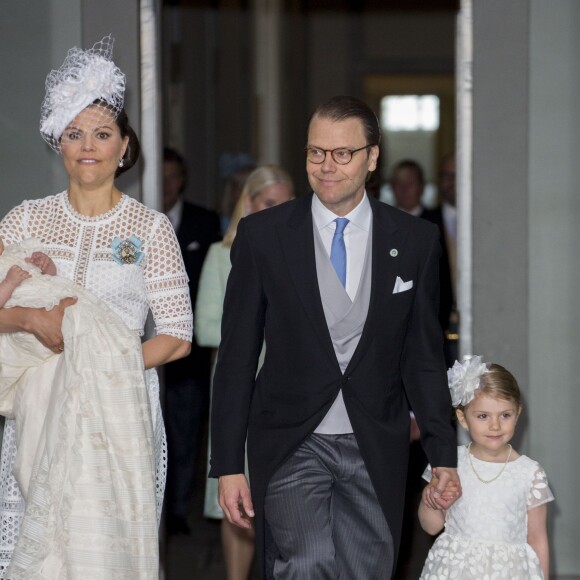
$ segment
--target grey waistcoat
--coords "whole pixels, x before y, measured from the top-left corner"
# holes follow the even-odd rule
[[[345,371],[359,342],[367,316],[370,301],[372,262],[372,224],[371,224],[360,282],[353,303],[339,280],[322,241],[318,228],[314,225],[314,238],[316,265],[318,282],[325,316],[335,352],[341,371]],[[353,432],[343,399],[341,390],[330,409],[314,432],[321,434],[341,434]]]

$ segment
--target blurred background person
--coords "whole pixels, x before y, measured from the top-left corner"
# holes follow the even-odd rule
[[[419,218],[426,208],[422,204],[422,198],[425,187],[424,173],[422,167],[415,161],[408,158],[397,163],[392,172],[391,179],[391,187],[395,200],[396,207]]]
[[[412,159],[404,159],[396,164],[392,172],[391,185],[396,207],[414,216],[429,220],[438,226],[440,231],[442,252],[440,260],[440,302],[439,317],[443,333],[447,330],[453,300],[452,296],[450,272],[441,208],[427,209],[422,202],[425,186],[424,171],[420,164]],[[421,476],[427,464],[427,459],[419,440],[420,434],[416,420],[412,416],[411,427],[411,442],[406,490],[402,540],[395,580],[401,580],[417,576],[421,573],[420,562],[427,554],[432,542],[431,538],[421,529],[416,512],[423,486]]]
[[[257,166],[256,161],[248,153],[234,153],[226,152],[221,155],[219,161],[219,172],[221,177],[224,181],[224,185],[220,203],[219,211],[221,224],[221,230],[224,235],[227,230],[235,208],[245,183],[249,175]]]
[[[187,518],[191,508],[191,501],[204,430],[208,415],[211,349],[200,347],[193,339],[190,356],[165,365],[165,383],[166,387],[165,408],[169,456],[166,502],[166,526],[168,534],[191,533]],[[163,210],[173,225],[181,249],[188,278],[191,303],[195,305],[199,280],[204,259],[211,244],[220,239],[220,221],[217,213],[186,201],[184,197],[187,176],[185,163],[181,155],[173,149],[165,147],[163,162]]]
[[[394,195],[396,207],[410,214],[430,221],[438,226],[441,234],[442,255],[440,261],[440,304],[439,317],[443,332],[447,331],[454,298],[453,297],[448,252],[442,212],[442,208],[428,209],[423,205],[422,199],[425,188],[424,170],[419,163],[411,159],[405,159],[396,164],[393,170],[391,178],[391,187]],[[452,367],[453,361],[447,365]]]
[[[445,355],[448,366],[452,366],[453,362],[458,359],[459,330],[459,314],[457,308],[457,221],[456,194],[456,156],[453,152],[443,157],[440,163],[438,175],[438,191],[441,204],[440,212],[441,218],[441,228],[444,239],[444,248],[448,258],[451,302],[450,312],[445,329]]]
[[[257,168],[249,174],[233,213],[231,221],[222,241],[215,243],[211,246],[203,267],[195,310],[195,335],[199,345],[218,348],[221,338],[221,322],[227,279],[231,268],[230,257],[230,250],[236,234],[239,221],[245,216],[286,202],[294,197],[294,186],[290,177],[280,166],[268,165]],[[254,555],[254,531],[240,528],[230,523],[225,517],[217,501],[218,479],[207,479],[204,509],[204,515],[209,518],[221,519],[221,535],[227,574],[227,580],[247,580],[251,572]]]

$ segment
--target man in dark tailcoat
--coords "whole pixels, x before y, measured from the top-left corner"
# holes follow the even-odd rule
[[[352,97],[334,97],[316,109],[309,123],[305,167],[314,193],[248,217],[240,223],[232,251],[232,268],[225,297],[221,346],[213,385],[211,477],[219,477],[220,504],[229,520],[245,528],[254,516],[261,574],[279,579],[345,578],[363,580],[390,578],[399,545],[409,441],[409,401],[415,411],[425,450],[438,478],[435,501],[448,482],[457,482],[455,441],[438,314],[440,237],[436,227],[368,197],[364,189],[369,173],[376,169],[381,131],[375,114],[365,103]],[[246,435],[251,487],[243,474]],[[265,340],[265,359],[257,378],[255,372]]]

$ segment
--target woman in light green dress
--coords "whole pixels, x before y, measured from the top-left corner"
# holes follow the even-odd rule
[[[210,247],[203,266],[199,285],[195,310],[194,325],[197,343],[201,346],[217,349],[221,338],[221,323],[227,279],[231,268],[230,257],[230,249],[235,237],[239,221],[245,216],[282,203],[294,197],[292,180],[286,172],[278,166],[268,165],[257,168],[249,175],[233,213],[231,221],[222,241],[215,243]],[[222,519],[221,535],[228,580],[247,580],[250,574],[254,553],[254,535],[253,530],[240,529],[227,521],[218,503],[218,479],[208,479],[205,492],[204,514],[207,518]],[[263,351],[260,360],[260,366],[263,359]]]

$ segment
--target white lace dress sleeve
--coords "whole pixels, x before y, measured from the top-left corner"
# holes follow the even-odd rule
[[[152,312],[156,333],[169,335],[191,341],[193,324],[187,279],[177,240],[168,220],[165,216],[124,195],[116,206],[105,214],[94,217],[81,216],[70,206],[66,192],[37,200],[26,201],[8,213],[0,224],[0,237],[9,244],[33,237],[41,241],[44,250],[56,263],[59,275],[69,279],[84,287],[107,304],[138,337],[143,335],[148,312]],[[15,450],[14,423],[8,420],[5,427],[0,466],[0,579],[10,560],[13,548],[18,538],[24,503],[12,473]],[[157,510],[160,517],[166,478],[167,450],[159,396],[159,383],[155,369],[146,372],[155,445],[157,500]]]
[[[547,476],[544,470],[538,465],[531,483],[527,504],[528,510],[537,507],[554,500],[554,496],[548,484]]]
[[[147,264],[145,270],[145,290],[148,297],[148,302],[156,324],[156,333],[174,336],[188,341],[192,340],[192,308],[188,286],[188,282],[180,249],[173,229],[167,217],[160,214],[156,229],[148,245],[147,254]]]

